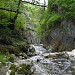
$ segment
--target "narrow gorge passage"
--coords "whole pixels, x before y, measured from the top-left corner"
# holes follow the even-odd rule
[[[75,0],[0,0],[0,75],[75,75]]]

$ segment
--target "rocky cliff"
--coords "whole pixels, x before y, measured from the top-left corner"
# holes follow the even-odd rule
[[[67,50],[71,50],[75,48],[75,27],[73,22],[69,20],[70,21],[63,20],[59,26],[51,31],[48,36],[48,37],[45,42],[47,42],[44,44],[48,47],[51,47],[51,45],[53,49],[59,51]]]
[[[61,18],[57,20],[52,20],[54,19],[58,18],[57,17],[53,15],[52,17],[49,17],[48,21],[47,20],[46,25],[45,23],[43,23],[47,26],[47,22],[48,22],[48,25],[49,23],[48,28],[50,29],[47,30],[46,28],[46,31],[49,31],[45,33],[47,33],[47,37],[46,35],[44,39],[43,40],[45,41],[43,41],[47,48],[48,46],[50,49],[50,47],[54,49],[56,51],[71,50],[75,48],[75,24],[74,19],[75,21],[74,15],[75,14],[73,14],[75,10],[71,8],[75,7],[72,5],[72,3],[75,3],[70,1],[69,2],[65,1],[61,0],[63,1],[59,1],[58,3],[52,3],[51,7],[51,11],[49,11],[49,14],[56,14],[60,15]],[[68,5],[71,7],[66,6]],[[60,23],[57,22],[58,20],[59,22]],[[70,3],[71,3],[71,4],[67,4]],[[56,7],[57,5],[57,9]],[[48,10],[50,10],[49,8]],[[49,6],[50,8],[50,5]],[[71,5],[73,6],[70,6]]]

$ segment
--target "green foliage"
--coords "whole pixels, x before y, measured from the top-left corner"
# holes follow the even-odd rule
[[[21,32],[25,30],[23,29],[27,28],[25,27],[26,19],[24,15],[25,14],[18,13],[18,15],[16,19],[15,18],[16,14],[17,15],[18,4],[19,0],[6,0],[8,1],[4,0],[0,0],[0,44],[7,45],[12,45],[15,39],[17,39],[21,38],[22,39],[23,38],[21,34],[23,33]],[[22,7],[24,6],[23,2],[20,6],[20,7],[19,11],[22,12],[23,11]]]
[[[16,0],[5,0],[7,1],[3,0],[0,0],[0,8],[7,8],[8,9],[17,10],[18,2],[19,0],[14,1]]]
[[[48,19],[47,24],[47,29],[50,29],[55,27],[60,24],[59,23],[61,20],[61,16],[55,13],[52,13],[51,17]]]
[[[1,61],[0,65],[1,63],[4,64],[5,64],[6,61],[9,61],[5,58],[6,56],[6,55],[2,53],[0,53],[0,63]]]
[[[11,26],[11,29],[13,29],[11,25],[14,25],[15,25],[15,29],[16,28],[24,27],[25,29],[25,21],[26,23],[25,18],[23,15],[24,14],[19,14],[16,20],[16,23],[14,24],[15,16],[16,16],[16,12],[12,12],[15,11],[17,11],[18,7],[18,4],[19,0],[13,1],[15,0],[11,0],[5,1],[6,0],[1,0],[0,3],[0,8],[3,8],[1,9],[0,10],[0,27],[3,28],[1,27],[6,27]],[[22,3],[21,3],[19,11],[22,12],[23,10],[23,8],[21,8],[25,5]],[[5,9],[7,10],[2,10]],[[7,11],[10,10],[12,11]]]
[[[47,9],[49,14],[51,11],[52,4],[56,1],[54,0],[48,0],[48,8]]]
[[[20,29],[23,28],[25,29],[26,18],[25,17],[23,14],[19,14],[17,18],[15,23],[15,27]]]
[[[66,12],[65,16],[63,17],[66,19],[73,20],[74,22],[75,18],[75,12]]]
[[[2,25],[6,27],[7,26],[11,24],[12,24],[12,20],[14,19],[15,13],[12,13],[5,10],[0,10],[0,25]]]
[[[49,13],[48,14],[46,10],[45,12],[43,12],[40,18],[40,23],[37,27],[36,29],[37,37],[43,37],[44,35],[45,29],[46,31],[46,26],[47,22],[51,15]]]
[[[64,18],[66,19],[75,20],[75,0],[58,0],[57,2],[59,6],[62,10]]]
[[[34,6],[30,4],[24,4],[26,13],[26,18],[27,20],[26,21],[36,28],[39,24],[40,19],[42,12],[43,14],[43,9],[41,8],[36,7],[38,6]]]
[[[36,28],[37,37],[41,37],[40,38],[42,37],[42,29],[40,25]]]
[[[53,12],[51,13],[44,12],[42,16],[41,15],[40,24],[37,28],[36,31],[38,36],[40,37],[44,36],[42,37],[45,37],[47,33],[48,32],[52,29],[60,25],[58,24],[60,23],[62,18],[61,17],[59,14]]]
[[[46,35],[48,35],[52,29],[60,25],[61,21],[64,20],[72,20],[74,23],[75,19],[75,0],[48,0],[48,7],[47,8],[48,10],[43,13],[40,19],[40,25],[38,25],[36,31],[38,36],[41,37],[46,37]],[[52,8],[54,3],[55,4],[59,7],[58,8],[57,10],[60,10],[56,12],[52,11],[52,10],[56,9],[54,8],[56,7]]]

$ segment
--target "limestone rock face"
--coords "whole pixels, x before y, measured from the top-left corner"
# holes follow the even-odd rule
[[[56,28],[51,31],[48,37],[48,39],[46,39],[49,46],[51,45],[56,51],[57,48],[57,51],[70,50],[74,49],[75,47],[75,27],[73,23],[74,22],[68,21],[64,21],[66,20],[62,21],[60,25]]]
[[[35,31],[29,30],[26,35],[28,42],[32,44],[40,44],[41,41],[38,37],[37,39],[36,32]]]

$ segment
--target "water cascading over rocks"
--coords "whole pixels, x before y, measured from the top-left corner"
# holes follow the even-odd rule
[[[55,53],[47,51],[44,47],[43,49],[43,45],[41,44],[37,45],[30,45],[35,48],[35,51],[36,55],[31,57],[27,59],[17,61],[20,63],[18,64],[33,64],[31,70],[33,73],[33,75],[74,75],[75,73],[75,62],[74,64],[75,60],[72,60],[73,58],[70,59],[68,56],[73,53],[71,52],[53,52]],[[73,51],[74,53],[74,50]]]

